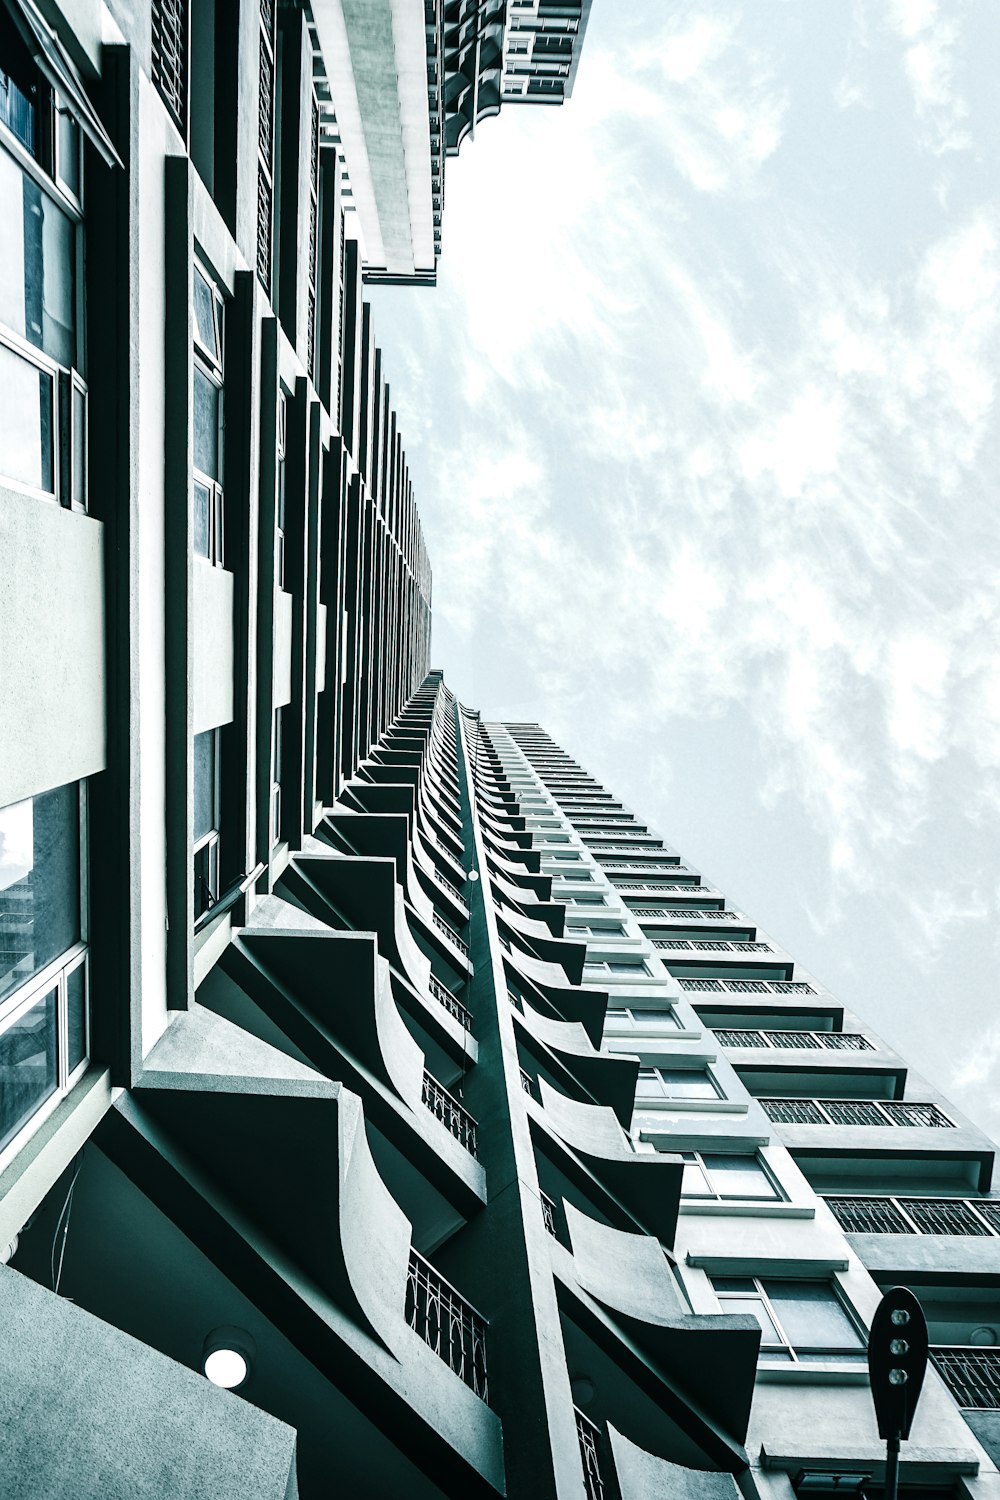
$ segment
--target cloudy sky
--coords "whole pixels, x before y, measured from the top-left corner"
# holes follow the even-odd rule
[[[1000,528],[997,402],[1000,211],[997,164],[1000,7],[994,0],[595,0],[576,90],[563,109],[508,107],[448,164],[442,267],[437,291],[377,289],[373,301],[434,565],[435,658],[462,699],[491,717],[537,719],[971,1115],[1000,1135],[1000,773]]]

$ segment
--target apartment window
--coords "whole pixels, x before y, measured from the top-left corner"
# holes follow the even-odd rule
[[[60,96],[49,87],[5,11],[0,10],[0,200],[7,210],[0,218],[0,262],[6,270],[0,282],[0,481],[81,509],[86,506],[86,387],[78,370],[77,295],[82,233],[82,141],[80,127]]]
[[[275,542],[275,586],[282,589],[285,585],[285,535],[286,513],[286,463],[287,441],[287,397],[283,389],[278,394],[276,457],[277,462]]]
[[[781,1196],[774,1181],[758,1155],[690,1152],[681,1152],[685,1163],[682,1184],[682,1197],[709,1201],[730,1200],[777,1201]]]
[[[588,960],[584,966],[584,972],[595,977],[602,975],[614,975],[618,977],[637,977],[648,975],[649,971],[645,963],[641,961],[632,961],[620,960]]]
[[[722,1097],[722,1092],[709,1072],[704,1069],[675,1069],[646,1067],[639,1070],[636,1092],[636,1100],[671,1099],[714,1099]]]
[[[622,1007],[608,1007],[606,1014],[608,1024],[649,1031],[678,1029],[679,1023],[673,1010],[669,1008],[637,1009]]]
[[[606,904],[604,897],[598,894],[584,893],[568,894],[560,898],[565,904],[572,905],[605,906]]]
[[[618,923],[610,923],[604,925],[586,924],[572,925],[566,929],[566,937],[585,936],[591,936],[595,938],[608,937],[621,937],[625,935],[624,927]]]
[[[281,839],[282,822],[281,787],[283,771],[284,746],[284,708],[278,708],[274,715],[274,725],[272,759],[271,818],[271,847],[277,846]]]
[[[0,809],[0,1153],[50,1101],[54,1104],[85,1067],[89,1051],[87,1005],[86,950],[83,941],[83,895],[81,855],[81,797],[79,784],[74,783]]]
[[[199,267],[194,267],[194,359],[193,382],[194,440],[193,492],[194,506],[194,552],[221,567],[224,559],[222,474],[223,470],[224,380],[223,357],[224,340],[222,299],[215,285]]]
[[[780,1279],[749,1277],[734,1278],[712,1277],[723,1313],[749,1313],[756,1317],[762,1328],[761,1361],[768,1363],[864,1362],[866,1358],[866,1340],[830,1281]]]
[[[221,791],[220,730],[213,729],[194,736],[193,802],[194,806],[194,910],[196,919],[210,909],[219,898],[220,811]]]

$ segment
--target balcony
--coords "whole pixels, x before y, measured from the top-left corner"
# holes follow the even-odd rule
[[[787,995],[817,994],[815,987],[804,981],[786,980],[681,978],[677,981],[683,991],[698,993],[772,994]]]
[[[651,945],[658,950],[724,953],[733,952],[740,954],[772,953],[776,951],[771,944],[760,941],[720,940],[694,940],[682,938],[654,938]]]
[[[469,948],[465,942],[435,910],[432,915],[433,924],[467,960],[469,955]]]
[[[825,1198],[840,1226],[848,1233],[860,1234],[972,1236],[977,1237],[1000,1236],[1000,1201],[985,1201],[953,1199],[847,1196]]]
[[[459,1102],[425,1069],[423,1076],[421,1101],[472,1156],[477,1159],[477,1123]]]
[[[472,1017],[470,1012],[457,998],[435,975],[431,974],[428,982],[431,995],[439,1003],[461,1024],[466,1031],[471,1032],[472,1028]]]
[[[914,1128],[954,1128],[954,1124],[935,1104],[897,1101],[878,1101],[866,1099],[823,1099],[763,1098],[758,1101],[772,1121],[779,1124]]]
[[[422,1257],[411,1248],[406,1289],[405,1316],[408,1324],[438,1356],[484,1402],[488,1401],[486,1353],[486,1320]]]
[[[738,1048],[819,1049],[849,1051],[871,1051],[876,1050],[871,1042],[861,1034],[827,1031],[781,1030],[740,1030],[726,1029],[713,1032],[722,1047]]]
[[[931,1359],[959,1406],[967,1410],[1000,1410],[1000,1348],[976,1348],[959,1346],[941,1347],[931,1348]]]

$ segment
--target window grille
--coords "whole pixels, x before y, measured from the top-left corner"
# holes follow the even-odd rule
[[[471,1024],[472,1018],[470,1012],[457,998],[435,975],[431,974],[429,978],[429,987],[432,997],[436,1000],[469,1032],[472,1028]]]
[[[188,0],[152,0],[151,13],[151,70],[152,80],[177,128],[186,139],[187,129],[188,54],[189,40]]]
[[[838,1223],[848,1233],[914,1234],[914,1230],[890,1198],[857,1198],[839,1197],[826,1200]]]
[[[605,1490],[601,1472],[599,1453],[600,1429],[577,1408],[574,1408],[584,1476],[585,1492],[588,1500],[604,1500]]]
[[[914,1127],[950,1128],[953,1123],[935,1105],[928,1103],[888,1102],[883,1107],[896,1125]]]
[[[546,1231],[554,1238],[558,1238],[556,1219],[556,1210],[554,1201],[541,1191],[540,1198],[543,1221]]]
[[[802,1030],[743,1030],[721,1029],[714,1032],[722,1046],[789,1049],[874,1050],[872,1044],[862,1035],[833,1032],[814,1032]]]
[[[793,981],[730,979],[724,981],[680,978],[679,983],[682,989],[690,991],[703,991],[707,989],[737,993],[816,994],[814,987],[803,981]]]
[[[853,1126],[954,1128],[953,1123],[933,1104],[869,1100],[761,1098],[759,1102],[771,1119],[777,1123],[829,1123]]]
[[[432,1075],[425,1071],[423,1075],[422,1102],[473,1157],[477,1157],[477,1126],[475,1121],[461,1105]]]
[[[411,1247],[407,1282],[405,1312],[407,1323],[442,1360],[484,1401],[488,1400],[486,1349],[486,1321]]]
[[[921,1233],[985,1237],[990,1234],[990,1229],[966,1203],[960,1200],[906,1199],[900,1201],[900,1206]]]
[[[829,1123],[813,1101],[792,1099],[761,1099],[760,1102],[769,1118],[776,1123],[800,1124]]]
[[[823,1106],[830,1120],[835,1124],[870,1126],[882,1126],[886,1123],[878,1107],[873,1101],[861,1100],[825,1100]]]
[[[520,1081],[522,1090],[530,1097],[534,1097],[533,1082],[530,1074],[522,1067],[520,1069]]]
[[[930,1352],[934,1363],[958,1404],[966,1409],[987,1410],[1000,1409],[1000,1349],[953,1347],[934,1347]]]

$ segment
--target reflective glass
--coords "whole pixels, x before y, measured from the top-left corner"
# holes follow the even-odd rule
[[[648,1069],[640,1068],[636,1088],[636,1099],[664,1097],[664,1091],[658,1075],[655,1069]]]
[[[762,1330],[762,1340],[763,1344],[780,1345],[784,1342],[762,1299],[758,1295],[738,1296],[724,1296],[721,1300],[721,1308],[725,1314],[749,1314],[757,1318]]]
[[[53,988],[42,996],[5,1029],[0,1037],[0,1150],[4,1147],[38,1109],[56,1090],[58,1081],[57,1060],[57,988]]]
[[[68,1022],[67,1041],[67,1071],[71,1075],[87,1056],[87,1022],[86,965],[82,962],[67,976],[67,1018]]]
[[[663,1081],[668,1096],[674,1098],[719,1098],[718,1092],[706,1072],[702,1070],[692,1069],[679,1070],[659,1069],[659,1074]]]
[[[53,377],[0,342],[0,471],[7,479],[54,494],[53,437]]]
[[[210,486],[195,478],[194,485],[193,545],[195,554],[207,558],[211,558],[211,514],[213,503],[213,492]]]
[[[637,1010],[633,1012],[635,1022],[638,1027],[644,1027],[654,1029],[672,1029],[677,1028],[678,1022],[672,1010],[666,1009],[652,1009],[648,1010]]]
[[[211,478],[219,479],[219,436],[220,392],[199,367],[194,369],[194,463],[196,468]]]
[[[0,1000],[63,953],[80,939],[80,845],[78,784],[74,783],[0,810]]]
[[[681,1192],[682,1197],[695,1198],[708,1198],[714,1196],[703,1171],[695,1158],[690,1153],[683,1153],[685,1160],[683,1171]]]
[[[78,199],[80,195],[80,134],[78,125],[69,110],[61,102],[57,102],[56,119],[58,176],[70,193]]]
[[[74,385],[72,394],[72,500],[74,504],[82,507],[86,505],[87,493],[87,399],[83,391]]]
[[[777,1312],[793,1347],[835,1350],[849,1350],[862,1348],[862,1339],[829,1283],[817,1281],[767,1280],[762,1283]]]
[[[716,1190],[721,1197],[733,1199],[764,1199],[773,1200],[778,1197],[777,1191],[755,1157],[742,1155],[703,1154],[703,1161],[711,1176]]]
[[[199,342],[211,355],[215,362],[221,366],[221,351],[219,345],[219,332],[217,318],[217,304],[212,289],[199,271],[195,268],[194,279],[194,307],[196,331]]]
[[[218,827],[216,776],[216,731],[212,730],[194,736],[194,840],[199,840]]]
[[[75,363],[75,229],[70,219],[13,160],[6,152],[0,150],[0,202],[5,206],[0,218],[0,322],[67,368]]]

